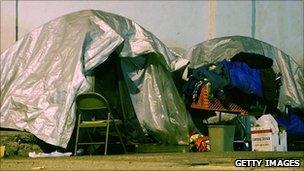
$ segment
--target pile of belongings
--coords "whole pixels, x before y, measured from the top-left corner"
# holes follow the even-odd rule
[[[190,141],[189,143],[190,147],[190,151],[197,152],[203,152],[210,151],[209,137],[198,133],[195,133],[195,131],[191,131],[189,135],[190,135]]]
[[[238,92],[237,96],[242,94],[249,99],[253,96],[262,103],[268,106],[268,108],[276,108],[278,102],[280,82],[280,73],[275,73],[272,68],[273,60],[262,55],[257,54],[240,52],[229,60],[225,59],[219,62],[204,65],[189,72],[190,74],[189,79],[184,86],[184,93],[190,103],[198,101],[200,93],[201,87],[206,84],[210,87],[210,91],[207,97],[212,100],[215,97],[224,100],[229,96]],[[246,107],[250,110],[249,106]]]

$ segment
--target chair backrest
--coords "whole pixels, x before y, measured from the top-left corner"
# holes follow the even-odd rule
[[[76,102],[78,109],[83,110],[94,110],[103,109],[108,108],[106,109],[110,110],[109,105],[106,99],[101,95],[97,93],[93,92],[86,92],[88,93],[83,93],[78,95],[76,98]]]

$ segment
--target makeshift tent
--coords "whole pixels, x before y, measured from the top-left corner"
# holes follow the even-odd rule
[[[183,101],[174,85],[170,72],[177,70],[186,65],[188,61],[178,56],[152,34],[134,22],[123,17],[105,12],[93,10],[86,10],[72,13],[56,19],[34,30],[25,36],[1,54],[1,94],[0,98],[1,104],[1,127],[28,131],[47,143],[58,146],[66,147],[70,139],[75,123],[75,99],[76,95],[85,91],[89,91],[93,89],[92,73],[104,74],[93,70],[111,58],[118,58],[117,65],[121,72],[122,80],[119,93],[120,97],[126,99],[126,103],[122,105],[125,125],[133,125],[134,122],[138,122],[143,133],[151,135],[160,142],[173,144],[184,143],[188,142],[188,132],[194,127],[191,119],[184,106]]]
[[[218,62],[225,59],[229,59],[233,57],[241,52],[251,53],[263,55],[270,58],[274,61],[273,64],[273,69],[276,73],[280,72],[282,75],[282,85],[280,88],[280,93],[278,107],[282,112],[284,110],[286,105],[292,106],[292,107],[304,110],[304,73],[303,68],[300,67],[291,56],[289,56],[277,48],[271,45],[261,41],[252,38],[240,36],[231,36],[225,37],[217,38],[203,42],[192,47],[187,53],[186,58],[190,61],[189,68],[195,69],[205,64]]]

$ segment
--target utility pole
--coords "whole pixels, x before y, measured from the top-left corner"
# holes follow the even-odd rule
[[[15,5],[16,3],[15,16],[15,41],[18,41],[18,0],[16,0],[16,1]]]

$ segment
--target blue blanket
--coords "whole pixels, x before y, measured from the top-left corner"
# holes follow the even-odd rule
[[[261,78],[260,75],[260,70],[251,68],[245,63],[243,62],[233,62],[225,60],[221,62],[227,70],[229,74],[230,82],[230,86],[232,87],[236,87],[242,91],[243,92],[249,94],[254,94],[260,97],[263,97],[262,84]]]

